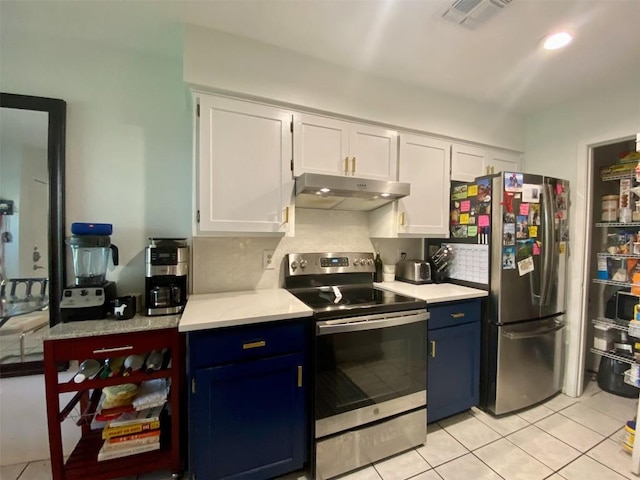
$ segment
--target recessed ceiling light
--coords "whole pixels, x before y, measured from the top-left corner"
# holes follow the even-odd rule
[[[544,43],[544,48],[547,50],[555,50],[564,47],[570,43],[573,39],[572,35],[567,32],[560,32],[547,37]]]

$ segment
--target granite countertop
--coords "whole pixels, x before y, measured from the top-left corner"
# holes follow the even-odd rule
[[[399,294],[413,297],[427,301],[428,304],[432,304],[453,301],[468,299],[479,298],[488,296],[488,292],[485,290],[476,289],[449,283],[416,285],[399,281],[390,282],[374,283],[374,286],[379,289],[391,291]]]
[[[150,316],[137,315],[128,320],[117,320],[113,319],[97,320],[90,320],[61,323],[49,329],[44,338],[44,340],[66,339],[135,332],[177,327],[180,319],[180,315]]]
[[[179,324],[179,331],[184,332],[223,327],[253,324],[257,323],[305,317],[310,317],[314,311],[285,289],[265,289],[259,290],[206,294],[191,295],[188,301]]]

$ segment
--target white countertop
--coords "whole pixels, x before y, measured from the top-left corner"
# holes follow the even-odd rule
[[[399,294],[413,297],[427,301],[428,304],[432,304],[467,299],[479,298],[488,296],[488,291],[448,283],[416,285],[400,281],[388,282],[374,283],[375,288],[391,291]]]
[[[179,324],[179,331],[184,332],[223,327],[245,325],[257,323],[312,316],[313,310],[284,289],[266,289],[260,290],[192,295],[189,298]]]

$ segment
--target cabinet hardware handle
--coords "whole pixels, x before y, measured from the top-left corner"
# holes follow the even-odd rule
[[[349,161],[349,157],[347,156],[344,161],[344,174],[347,175],[348,175],[349,171],[348,163]]]
[[[352,157],[352,175],[354,175],[356,170],[356,156]]]
[[[297,385],[300,389],[302,386],[302,373],[303,369],[302,365],[299,365],[297,368]]]
[[[254,342],[248,343],[243,344],[243,350],[247,350],[248,349],[264,347],[266,346],[266,342],[264,341],[258,341]]]
[[[434,358],[436,357],[436,341],[431,341],[431,357]]]
[[[404,226],[405,224],[405,212],[401,212],[400,215],[400,220],[399,222],[400,226]]]
[[[283,213],[283,224],[288,224],[289,222],[289,206],[286,206]]]
[[[452,313],[451,316],[453,318],[463,318],[465,315],[465,313],[461,312],[459,313]]]
[[[129,345],[128,346],[124,346],[111,348],[106,348],[98,349],[93,351],[94,354],[105,353],[115,352],[120,351],[129,350],[133,349],[133,346]]]
[[[191,390],[192,394],[195,394],[196,392],[196,382],[195,378],[193,378],[191,384]]]

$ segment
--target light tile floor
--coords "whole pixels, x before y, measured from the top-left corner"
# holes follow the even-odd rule
[[[589,381],[581,398],[575,399],[561,394],[540,405],[511,415],[495,418],[475,408],[428,426],[427,445],[414,449],[340,477],[336,480],[552,480],[600,480],[639,479],[631,471],[631,456],[621,448],[624,422],[635,417],[637,400],[616,396],[600,390],[594,381]],[[52,478],[48,459],[25,464],[0,466],[0,480],[47,480]],[[160,471],[129,478],[125,480],[171,480],[170,472]],[[278,480],[309,480],[309,475],[299,471]]]

